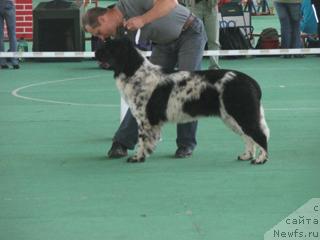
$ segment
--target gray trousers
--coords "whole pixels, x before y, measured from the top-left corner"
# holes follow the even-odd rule
[[[211,50],[219,50],[220,48],[219,35],[219,24],[218,15],[217,0],[202,0],[201,2],[195,3],[193,7],[189,7],[204,23],[205,28],[208,38],[208,49]],[[209,69],[213,69],[220,68],[218,62],[220,57],[216,56],[210,56],[210,64]]]
[[[173,70],[177,68],[180,70],[187,70],[191,71],[196,70],[200,70],[202,61],[203,53],[207,38],[203,23],[200,19],[196,18],[189,28],[181,33],[178,39],[167,44],[156,44],[153,46],[152,53],[150,60],[153,63],[159,65],[168,70]],[[136,121],[129,108],[119,128],[115,134],[113,141],[117,141],[129,149],[133,149],[137,142],[138,138],[138,129]],[[197,122],[190,122],[192,123],[180,124],[177,125],[177,137],[176,142],[178,147],[189,147],[194,149],[197,143],[196,138]]]
[[[17,50],[16,29],[16,14],[15,7],[13,2],[9,0],[0,0],[0,52],[4,52],[4,21],[6,21],[6,24],[8,33],[10,52],[16,52]],[[17,58],[13,58],[12,57],[11,62],[14,66],[18,64],[18,60]],[[5,58],[0,58],[0,65],[8,64]]]

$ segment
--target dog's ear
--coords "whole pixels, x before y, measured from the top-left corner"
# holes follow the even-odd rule
[[[115,40],[108,39],[104,41],[103,45],[98,48],[95,52],[95,57],[98,61],[103,62],[108,62],[112,59],[114,46],[112,45],[114,45],[113,41]]]
[[[134,46],[134,45],[130,39],[126,37],[111,39],[106,40],[102,48],[98,49],[95,54],[97,60],[110,64],[115,73],[115,77],[121,73],[125,73],[127,76],[131,76],[141,65],[143,61],[143,57],[138,53]]]
[[[134,43],[127,37],[123,37],[119,39],[118,38],[119,49],[121,49],[118,53],[119,58],[117,59],[122,59],[121,65],[119,70],[126,74],[128,76],[132,76],[136,71],[142,64],[144,60],[144,59],[135,47]]]
[[[105,46],[101,47],[95,51],[95,57],[98,61],[102,62],[106,62],[107,60],[107,53],[105,47],[103,47]]]
[[[129,48],[135,47],[134,46],[133,42],[127,37],[125,36],[121,38],[120,37],[119,42],[121,42],[121,45],[125,46]]]

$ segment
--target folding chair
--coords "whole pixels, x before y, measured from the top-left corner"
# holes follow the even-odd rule
[[[251,13],[248,11],[244,11],[242,7],[242,5],[237,2],[230,2],[222,5],[219,10],[219,19],[220,23],[223,22],[234,22],[236,27],[240,27],[247,39],[252,40],[253,38],[253,31],[254,29],[251,23]],[[219,26],[223,26],[223,24],[221,25]]]

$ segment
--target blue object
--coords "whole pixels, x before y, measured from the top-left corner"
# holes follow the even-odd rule
[[[302,18],[300,22],[300,31],[308,34],[317,34],[317,24],[314,11],[313,11],[311,3],[311,0],[303,0],[302,3],[301,8]]]

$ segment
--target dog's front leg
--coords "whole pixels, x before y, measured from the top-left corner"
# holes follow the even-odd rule
[[[138,127],[138,134],[139,132],[138,139],[138,148],[134,156],[130,157],[127,161],[132,163],[139,162],[144,162],[146,158],[147,157],[153,152],[156,146],[157,142],[160,138],[161,127],[159,126],[152,126],[148,123],[140,123]]]

